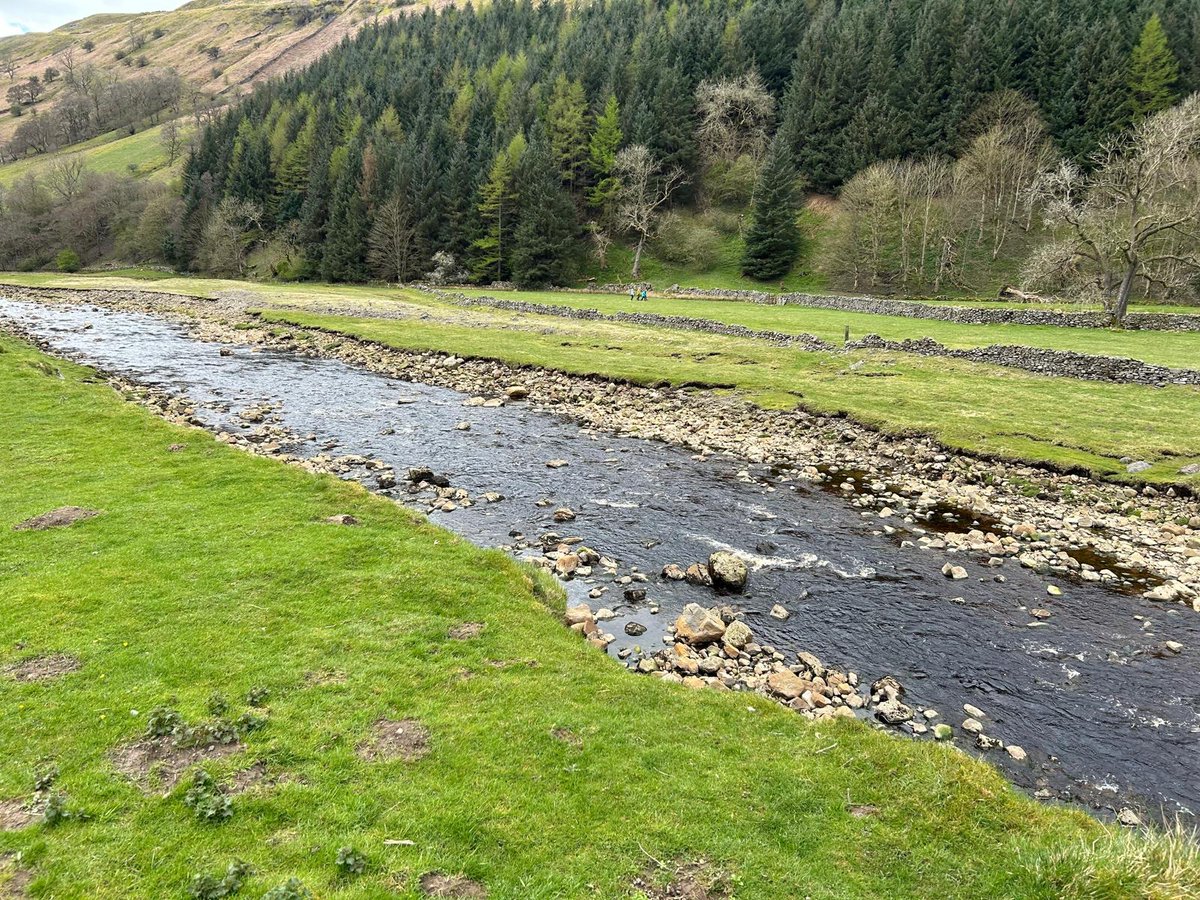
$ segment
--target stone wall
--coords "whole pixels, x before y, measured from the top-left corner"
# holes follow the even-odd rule
[[[1200,370],[1174,369],[1132,359],[1016,345],[994,345],[965,349],[951,349],[930,338],[891,341],[873,333],[840,347],[810,334],[794,334],[750,329],[743,326],[699,318],[636,312],[605,314],[595,309],[472,296],[425,287],[428,292],[462,306],[478,306],[582,320],[609,321],[689,330],[768,341],[774,345],[816,352],[837,352],[843,350],[879,350],[908,353],[930,357],[946,357],[1014,368],[1052,376],[1152,386],[1179,385],[1200,385]]]
[[[1160,386],[1171,384],[1186,385],[1200,385],[1200,371],[1168,368],[1128,358],[1083,354],[1074,352],[1017,345],[994,345],[964,349],[951,349],[930,338],[889,341],[873,333],[859,340],[846,343],[846,349],[886,350],[926,356],[949,357],[981,363],[1017,368],[1041,374],[1089,380]]]
[[[978,307],[946,305],[864,296],[848,296],[799,293],[774,294],[760,291],[683,288],[676,285],[663,292],[666,296],[707,300],[726,300],[773,305],[794,305],[850,312],[939,320],[967,324],[1008,324],[1098,328],[1109,326],[1109,319],[1105,313],[1098,311],[1064,311],[1051,309]],[[1196,314],[1132,313],[1126,317],[1126,328],[1200,332],[1200,311]],[[619,294],[627,292],[627,288],[617,284],[605,284],[596,287],[594,291]]]

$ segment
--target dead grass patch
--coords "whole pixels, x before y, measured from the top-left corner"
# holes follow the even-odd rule
[[[732,895],[726,874],[716,869],[708,862],[702,859],[694,862],[680,864],[672,868],[656,861],[640,876],[633,881],[632,887],[651,900],[726,900]]]
[[[450,629],[448,634],[451,639],[463,641],[477,637],[486,627],[484,623],[474,622],[465,622]]]
[[[371,737],[359,745],[357,749],[360,757],[369,761],[399,759],[409,762],[420,759],[430,752],[430,733],[428,728],[418,720],[412,719],[398,720],[380,719],[372,727]]]
[[[430,872],[420,877],[420,888],[423,895],[428,897],[449,898],[487,898],[487,891],[483,884],[461,875],[449,875],[439,872]]]
[[[69,506],[54,509],[16,524],[13,530],[22,531],[37,531],[69,526],[75,523],[100,515],[102,511],[91,509]]]
[[[39,681],[58,678],[76,671],[82,666],[76,657],[66,654],[52,654],[35,657],[7,665],[2,670],[4,675],[20,682]]]

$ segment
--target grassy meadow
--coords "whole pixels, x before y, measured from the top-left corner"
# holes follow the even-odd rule
[[[70,654],[80,667],[57,678],[5,683],[0,697],[0,802],[31,801],[37,774],[51,771],[64,818],[0,832],[0,888],[18,896],[70,898],[185,897],[196,874],[222,875],[235,859],[253,867],[239,895],[254,897],[294,876],[320,897],[417,897],[430,871],[471,878],[492,898],[639,897],[687,867],[739,898],[990,896],[1181,896],[1200,887],[1193,851],[1162,837],[1119,836],[1079,812],[1035,804],[1014,792],[994,769],[944,745],[899,740],[854,721],[814,725],[763,699],[696,691],[630,675],[560,626],[556,591],[499,553],[482,551],[354,485],[245,455],[124,403],[85,368],[48,359],[17,340],[0,337],[0,462],[7,480],[0,498],[0,585],[7,613],[0,621],[0,668],[53,654]],[[201,821],[188,805],[190,771],[174,788],[145,790],[115,770],[114,754],[142,738],[166,705],[192,724],[251,711],[265,722],[224,755],[198,764],[218,784],[240,784],[224,821]],[[408,759],[363,758],[374,722],[417,719],[428,731],[423,753]],[[67,528],[15,532],[13,524],[68,504],[101,511]],[[362,873],[342,871],[336,861],[343,847],[361,854]],[[483,623],[477,637],[455,641],[449,630],[465,621]],[[358,517],[356,528],[326,523],[336,513]],[[1171,848],[1184,854],[1168,874]]]

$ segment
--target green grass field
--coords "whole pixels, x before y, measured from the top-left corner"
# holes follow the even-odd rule
[[[1119,331],[1104,329],[1009,325],[967,325],[937,320],[846,312],[793,305],[779,306],[732,301],[698,300],[657,297],[633,303],[624,295],[543,291],[501,292],[470,288],[461,291],[469,296],[493,296],[505,299],[597,309],[606,312],[644,312],[709,319],[764,330],[812,334],[834,343],[841,343],[846,325],[850,327],[852,340],[873,332],[891,340],[930,337],[950,347],[963,348],[995,344],[1012,344],[1129,357],[1163,365],[1194,368],[1200,366],[1200,335],[1174,332]]]
[[[150,176],[166,179],[179,171],[183,163],[182,157],[174,167],[168,167],[168,154],[161,144],[161,125],[130,134],[113,132],[76,145],[61,153],[30,157],[0,166],[0,185],[10,185],[29,174],[36,177],[49,170],[57,156],[67,156],[80,153],[89,171],[100,174]]]
[[[900,740],[851,721],[814,725],[764,699],[689,690],[629,674],[558,624],[558,595],[499,553],[480,551],[393,504],[352,485],[239,453],[127,405],[81,367],[47,359],[16,339],[0,338],[0,461],[7,485],[0,495],[0,666],[48,654],[72,654],[81,668],[55,679],[5,684],[0,699],[0,802],[31,798],[36,774],[53,765],[68,811],[88,816],[0,832],[0,892],[31,877],[28,896],[66,898],[184,897],[191,878],[243,858],[256,869],[240,895],[254,898],[293,875],[322,897],[417,897],[419,876],[434,870],[472,877],[496,898],[631,897],[630,881],[643,872],[662,883],[676,866],[706,860],[704,871],[733,885],[737,898],[995,896],[1033,898],[1179,896],[1200,888],[1194,848],[1162,838],[1118,837],[1081,813],[1038,805],[1015,794],[993,769],[943,745]],[[171,791],[145,793],[115,771],[110,754],[145,734],[149,711],[165,703],[193,723],[209,717],[216,693],[238,714],[255,688],[267,691],[265,723],[235,753],[201,764],[220,783],[260,762],[269,777],[232,798],[232,817],[220,824],[200,822],[184,802],[190,776]],[[429,730],[428,755],[411,761],[363,759],[356,750],[379,719],[419,719]],[[13,531],[11,525],[64,504],[102,510],[99,516],[59,530]],[[344,846],[366,856],[363,874],[340,874],[334,860]],[[485,624],[478,638],[452,641],[447,630],[467,620]],[[344,512],[360,518],[358,528],[327,524],[324,518]]]

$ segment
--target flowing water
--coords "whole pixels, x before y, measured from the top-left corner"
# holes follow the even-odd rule
[[[664,630],[685,602],[716,603],[712,590],[655,577],[664,564],[700,561],[716,548],[733,549],[750,562],[749,592],[736,599],[757,639],[789,654],[803,649],[868,681],[892,673],[906,686],[909,704],[938,709],[965,751],[979,753],[958,730],[965,702],[984,710],[987,734],[1026,749],[1030,759],[1018,764],[1001,751],[982,753],[1023,787],[1110,811],[1129,804],[1153,818],[1200,812],[1200,617],[1182,606],[1157,604],[1098,585],[1045,578],[1007,561],[996,571],[971,554],[918,550],[879,532],[880,523],[815,485],[782,480],[763,467],[717,457],[701,460],[660,443],[594,433],[520,403],[498,408],[464,407],[465,396],[450,390],[400,381],[337,362],[277,351],[255,351],[197,340],[186,328],[150,316],[93,307],[37,304],[0,299],[0,319],[7,318],[66,355],[192,400],[206,425],[231,431],[249,427],[235,414],[264,402],[276,404],[278,422],[298,435],[316,435],[287,449],[298,454],[360,454],[388,462],[402,474],[409,466],[427,465],[476,497],[493,490],[506,499],[431,515],[434,520],[484,546],[510,545],[518,532],[535,541],[546,532],[581,536],[588,545],[620,561],[621,572],[648,572],[647,601],[623,605],[617,585],[592,607],[610,606],[621,618],[601,625],[620,636],[609,652],[634,645],[657,650]],[[950,582],[939,571],[947,560],[967,567],[970,579]],[[1184,644],[1183,654],[1160,658],[1151,651],[1168,638]],[[576,603],[605,577],[566,585]],[[576,510],[576,521],[556,525],[551,514],[560,505]],[[647,634],[630,639],[622,628],[630,618],[647,626]],[[1052,607],[1052,618],[1035,624],[1028,609]],[[785,622],[766,615],[776,602],[792,612]],[[1059,584],[1064,596],[1047,599],[1047,582]],[[568,462],[558,469],[545,466],[553,458]],[[391,495],[408,500],[402,486]]]

